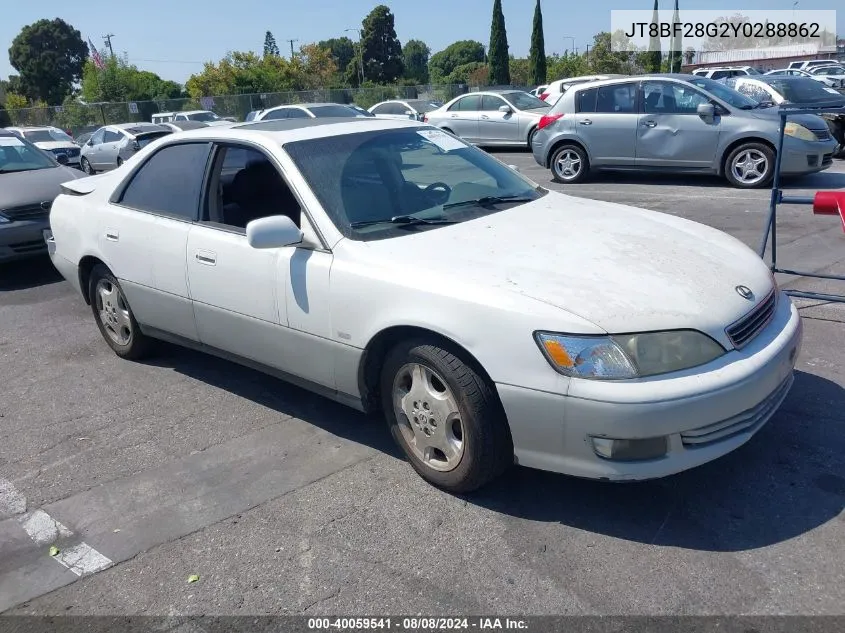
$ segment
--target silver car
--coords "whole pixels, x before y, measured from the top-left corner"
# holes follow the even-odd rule
[[[513,90],[496,90],[470,93],[460,96],[440,107],[427,113],[424,117],[425,122],[457,135],[469,143],[484,146],[531,146],[533,137],[541,118],[550,110],[550,105],[526,92]]]
[[[531,148],[537,163],[550,169],[555,181],[573,183],[583,180],[591,169],[647,170],[722,175],[735,187],[748,188],[765,186],[773,176],[775,147],[779,136],[780,120],[776,108],[768,108],[717,81],[692,75],[666,74],[596,82],[572,87],[542,120]],[[821,171],[830,167],[836,142],[831,136],[827,123],[819,116],[808,114],[791,117],[786,130],[781,174],[797,175]]]
[[[369,109],[370,113],[380,118],[405,119],[423,121],[426,113],[436,109],[443,104],[438,104],[425,100],[388,100],[376,104]]]
[[[96,131],[82,148],[80,161],[82,170],[88,174],[112,170],[120,166],[137,152],[154,140],[174,132],[171,128],[164,125],[141,122],[110,125],[102,127]]]

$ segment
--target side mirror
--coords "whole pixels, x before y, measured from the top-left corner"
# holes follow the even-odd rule
[[[518,166],[513,164],[509,164],[508,167],[513,170],[517,172],[520,172],[520,170]]]
[[[284,247],[299,244],[303,239],[303,233],[288,216],[278,215],[253,220],[246,225],[247,240],[250,246],[257,249],[264,249]]]
[[[85,145],[89,146],[93,146],[93,139],[89,139],[86,143]]]
[[[701,117],[707,120],[712,120],[715,116],[715,106],[711,103],[705,103],[697,105],[697,114]]]
[[[67,155],[65,154],[58,154],[56,157],[57,162],[62,165],[67,165],[69,161]]]
[[[507,105],[503,105],[498,108],[498,111],[503,113],[508,114],[512,112],[512,108]]]

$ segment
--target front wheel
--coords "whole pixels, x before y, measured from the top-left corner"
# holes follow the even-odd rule
[[[536,127],[530,131],[527,141],[528,148],[529,150],[533,150],[533,141],[538,131]]]
[[[82,157],[80,162],[82,171],[89,175],[94,175],[95,173],[87,158]]]
[[[773,177],[775,165],[775,152],[767,145],[752,142],[743,144],[734,149],[728,156],[725,162],[725,176],[732,185],[739,188],[757,188],[766,186]]]
[[[586,154],[583,149],[576,145],[572,144],[566,144],[556,149],[552,157],[550,166],[554,182],[572,184],[582,181],[585,179],[589,169],[589,162]]]
[[[142,333],[118,281],[107,267],[101,264],[92,270],[89,282],[89,297],[95,320],[104,339],[116,354],[124,359],[137,360],[148,354],[151,347],[151,340]]]
[[[117,160],[117,168],[119,168],[123,165],[123,161],[124,162],[122,158],[118,157]]]
[[[492,387],[471,365],[433,341],[417,340],[398,345],[389,354],[382,368],[380,385],[383,411],[394,439],[404,451],[412,466],[424,479],[438,487],[454,493],[466,493],[481,487],[505,471],[513,462],[513,446],[504,413]]]

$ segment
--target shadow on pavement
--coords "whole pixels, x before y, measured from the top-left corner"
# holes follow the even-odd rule
[[[621,539],[706,551],[740,551],[763,547],[797,537],[838,517],[845,505],[845,391],[838,384],[811,374],[797,371],[795,384],[781,410],[751,441],[733,453],[702,467],[664,479],[647,482],[620,484],[593,481],[517,467],[487,487],[468,496],[467,501],[496,512],[525,520],[555,523]],[[274,378],[214,357],[164,344],[160,355],[149,363],[169,368],[275,410],[302,419],[340,437],[401,458],[401,454],[382,422]]]
[[[5,291],[23,290],[64,281],[48,257],[45,256],[11,262],[6,264],[0,264],[0,292]]]
[[[845,451],[845,390],[836,383],[808,373],[796,372],[796,382],[782,408],[758,434],[737,451],[703,466],[665,479],[638,483],[616,484],[584,480],[526,469],[517,469],[509,476],[474,494],[470,501],[492,510],[532,521],[552,522],[625,540],[695,550],[731,552],[756,549],[798,537],[837,518],[845,506],[845,464],[842,456]]]

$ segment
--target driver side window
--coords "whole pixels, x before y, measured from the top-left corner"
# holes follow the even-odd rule
[[[104,136],[106,131],[102,128],[94,133],[90,140],[92,145],[97,145],[103,143]]]

